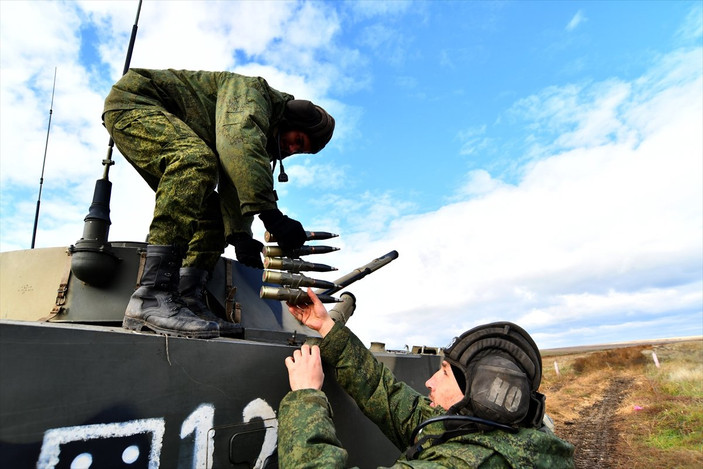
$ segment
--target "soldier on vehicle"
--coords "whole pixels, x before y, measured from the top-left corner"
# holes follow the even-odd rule
[[[313,304],[288,307],[293,316],[310,328],[319,332],[323,339],[319,346],[304,345],[285,361],[288,370],[291,389],[279,405],[278,448],[280,468],[345,467],[347,455],[336,435],[327,398],[321,390],[324,378],[321,359],[334,368],[337,382],[356,402],[359,407],[403,453],[393,467],[518,467],[573,468],[573,446],[555,436],[543,423],[545,397],[537,391],[541,380],[541,358],[535,343],[525,331],[515,324],[502,322],[477,327],[462,334],[447,348],[439,370],[425,383],[431,392],[427,398],[393,376],[346,326],[335,322],[313,292],[307,290]]]
[[[251,224],[256,214],[284,249],[300,248],[307,238],[302,224],[282,214],[277,206],[273,178],[276,163],[280,160],[281,170],[279,181],[286,181],[282,159],[297,153],[317,153],[330,141],[334,130],[335,120],[321,107],[271,88],[263,78],[244,76],[229,72],[131,69],[114,85],[105,102],[103,121],[119,150],[156,193],[154,215],[150,226],[145,264],[139,287],[132,296],[125,312],[124,327],[136,330],[146,327],[161,333],[204,338],[242,334],[241,326],[221,319],[210,311],[204,301],[205,283],[227,244],[233,244],[238,261],[248,266],[262,268],[261,251],[263,244],[252,238]]]

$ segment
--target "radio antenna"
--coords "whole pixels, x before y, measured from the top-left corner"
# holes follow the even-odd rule
[[[112,183],[108,180],[109,167],[114,164],[112,157],[114,142],[111,136],[108,143],[107,157],[102,162],[104,169],[102,178],[96,181],[92,202],[87,215],[84,220],[84,229],[82,238],[69,248],[71,255],[71,271],[79,280],[92,285],[102,285],[107,283],[112,277],[119,259],[112,251],[108,238],[109,228],[111,224],[109,214]],[[135,22],[133,26],[124,66],[123,75],[128,72],[138,28],[138,23],[142,0],[139,0]]]
[[[50,107],[46,140],[39,186],[38,198],[36,208],[33,231],[31,245],[31,249],[34,249],[38,224],[38,221],[40,209],[40,204],[42,191],[44,178],[45,165],[46,161],[51,122],[53,111],[53,105],[55,90],[57,67],[55,67],[51,101]]]

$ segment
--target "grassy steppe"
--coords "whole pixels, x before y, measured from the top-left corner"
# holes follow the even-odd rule
[[[623,384],[615,387],[622,395],[614,409],[608,409],[608,424],[613,428],[616,441],[609,442],[609,467],[664,468],[703,468],[703,341],[696,340],[659,345],[634,346],[587,353],[543,357],[543,382],[541,390],[547,397],[547,412],[555,421],[557,435],[569,425],[589,425],[590,411],[613,391],[612,382]],[[589,442],[570,441],[577,446]],[[659,368],[655,363],[654,356],[659,361]],[[597,439],[598,434],[589,436]]]

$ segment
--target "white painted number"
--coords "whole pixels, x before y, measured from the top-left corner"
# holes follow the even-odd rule
[[[263,419],[266,427],[264,442],[260,453],[255,464],[254,469],[262,469],[267,459],[276,450],[277,432],[277,423],[275,412],[267,402],[262,399],[257,398],[246,406],[243,412],[243,418],[245,423],[250,421],[256,417]],[[272,422],[271,426],[268,426],[268,422]]]
[[[210,431],[214,425],[214,406],[210,404],[202,404],[189,415],[184,421],[181,427],[180,438],[184,439],[189,435],[194,434],[193,445],[193,469],[212,469],[214,448],[213,439],[213,435]]]
[[[152,436],[148,457],[148,469],[159,469],[161,452],[165,430],[165,422],[163,418],[155,418],[122,422],[56,428],[45,431],[42,445],[37,465],[38,469],[53,469],[60,461],[61,445],[72,442],[127,437],[139,434],[146,434]],[[215,407],[211,404],[202,404],[183,420],[180,431],[180,440],[185,440],[192,435],[193,454],[192,469],[212,469],[214,458],[214,421]],[[249,403],[243,410],[244,424],[255,418],[261,418],[266,428],[262,447],[254,468],[262,469],[266,461],[275,452],[277,435],[277,422],[274,409],[263,399],[257,398]],[[84,452],[75,457],[71,464],[71,469],[89,469],[93,463],[93,455],[89,452]],[[133,464],[140,456],[139,446],[131,445],[122,451],[122,461],[127,464]]]

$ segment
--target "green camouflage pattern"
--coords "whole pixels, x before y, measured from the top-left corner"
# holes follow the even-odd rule
[[[249,77],[227,72],[131,69],[113,87],[105,101],[103,120],[119,151],[136,169],[156,193],[154,216],[149,231],[149,244],[189,245],[183,265],[211,269],[225,248],[227,235],[243,232],[250,234],[254,214],[277,207],[270,162],[277,145],[274,137],[286,104],[294,96],[272,89],[261,77]]]
[[[288,393],[281,402],[279,406],[278,449],[279,469],[286,468],[296,469],[311,468],[344,468],[347,460],[347,452],[342,447],[341,442],[337,439],[334,424],[332,420],[332,410],[324,392],[313,389],[303,389]]]
[[[366,416],[375,423],[401,452],[411,445],[410,437],[417,425],[430,418],[446,414],[441,407],[430,407],[430,400],[393,376],[389,369],[375,359],[373,355],[349,329],[338,323],[320,344],[321,354],[324,361],[334,367],[336,380],[355,401]],[[573,468],[573,446],[557,437],[546,429],[524,429],[515,434],[499,431],[481,431],[459,436],[421,451],[417,459],[407,460],[403,453],[392,468],[458,467],[477,468]],[[296,391],[288,394],[283,400],[279,410],[279,468],[311,467],[345,467],[346,453],[339,450],[341,446],[336,438],[328,404],[317,393],[314,399],[309,396],[310,392]],[[445,430],[440,422],[425,427],[418,437],[429,434],[439,435]],[[311,458],[307,454],[315,454],[319,461]]]

